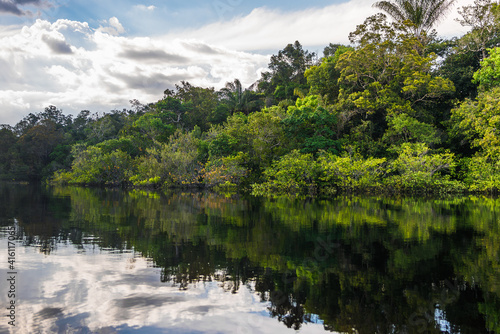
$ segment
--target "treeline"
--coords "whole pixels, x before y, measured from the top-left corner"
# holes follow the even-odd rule
[[[447,40],[438,38],[436,32],[411,20],[390,22],[383,13],[368,18],[349,35],[351,46],[330,44],[320,59],[313,53],[303,49],[299,41],[287,46],[271,57],[268,69],[256,84],[245,89],[237,78],[220,90],[198,87],[182,81],[174,90],[165,90],[162,100],[144,105],[133,99],[131,109],[97,115],[84,110],[73,119],[52,105],[38,114],[30,114],[13,127],[5,126],[0,130],[0,174],[3,179],[28,180],[48,179],[52,182],[85,185],[128,185],[150,187],[203,187],[225,189],[246,189],[258,194],[292,193],[297,194],[328,194],[340,191],[448,192],[467,191],[497,191],[500,187],[500,47],[500,13],[498,4],[487,0],[476,0],[475,4],[459,8],[462,24],[471,28],[464,36]]]

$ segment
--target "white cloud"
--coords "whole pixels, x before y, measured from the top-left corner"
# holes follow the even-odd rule
[[[145,11],[153,11],[157,8],[153,5],[147,6],[140,4],[139,5],[135,5],[134,8]]]
[[[374,0],[352,0],[347,2],[332,5],[321,8],[314,8],[298,11],[284,12],[263,7],[254,9],[249,15],[242,17],[237,17],[227,21],[213,23],[198,29],[179,32],[175,32],[175,34],[202,40],[210,44],[224,46],[228,48],[248,51],[261,50],[274,50],[279,49],[297,40],[304,46],[326,46],[329,42],[349,44],[348,35],[368,17],[380,11],[372,6]],[[458,15],[455,7],[437,28],[439,35],[447,37],[460,36],[468,30],[454,20]],[[474,0],[459,0],[457,7],[471,4]]]
[[[109,26],[104,26],[106,27],[101,26],[98,30],[99,31],[115,36],[119,35],[125,32],[125,29],[116,17],[112,17],[107,21],[105,21],[105,24],[109,24]]]
[[[267,66],[269,57],[231,50],[221,47],[216,47],[197,40],[162,37],[129,37],[116,35],[124,30],[118,20],[113,18],[108,21],[110,30],[101,27],[93,31],[86,23],[65,20],[59,20],[53,23],[39,19],[32,25],[13,31],[0,39],[0,111],[0,123],[14,124],[28,113],[41,111],[51,103],[66,112],[75,114],[84,109],[101,112],[128,107],[130,99],[139,99],[142,103],[153,102],[161,98],[166,88],[172,88],[183,79],[195,85],[220,88],[228,81],[238,78],[246,85],[252,84],[258,77],[258,69]]]

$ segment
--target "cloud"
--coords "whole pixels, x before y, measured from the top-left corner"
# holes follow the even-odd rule
[[[101,26],[98,30],[111,35],[116,36],[121,34],[125,32],[125,29],[116,17],[112,17],[108,21],[104,22],[110,25],[106,27]]]
[[[39,0],[0,0],[0,13],[4,13],[11,14],[18,16],[28,15],[31,12],[22,10],[19,6],[30,5],[39,7],[42,6],[42,2]]]
[[[134,8],[139,9],[137,10],[148,11],[153,11],[157,8],[153,5],[147,6],[141,4],[139,5],[134,6]]]
[[[354,31],[357,25],[362,24],[364,19],[380,11],[372,7],[374,0],[352,0],[338,4],[334,4],[324,7],[293,11],[285,11],[264,7],[256,8],[249,15],[236,17],[230,20],[220,21],[195,29],[174,32],[170,36],[181,35],[185,38],[191,38],[203,41],[212,45],[223,46],[227,48],[248,51],[271,50],[281,49],[288,44],[298,40],[302,45],[312,47],[322,47],[331,42],[349,44],[348,36],[350,32]],[[457,16],[455,7],[450,13],[436,28],[439,34],[446,37],[460,36],[468,30],[454,20]],[[471,4],[474,0],[461,0],[460,6]]]
[[[60,40],[52,37],[48,35],[44,35],[43,34],[42,39],[49,47],[55,54],[69,54],[73,53],[69,44],[67,44],[64,40]]]
[[[34,24],[15,30],[9,30],[0,36],[0,99],[0,123],[14,124],[28,113],[41,111],[48,105],[55,105],[66,113],[77,114],[80,110],[87,109],[97,113],[129,107],[129,100],[137,99],[144,103],[155,102],[161,98],[165,89],[172,88],[183,79],[194,85],[221,88],[229,81],[239,78],[246,87],[256,81],[262,68],[267,66],[270,56],[236,51],[212,45],[192,39],[168,38],[164,36],[146,37],[130,37],[111,34],[100,28],[91,30],[87,23],[67,20],[59,20],[52,23],[38,19]],[[108,20],[117,27],[118,21]]]
[[[132,49],[127,49],[120,53],[119,56],[139,61],[152,61],[156,62],[179,63],[188,63],[189,59],[180,55],[168,53],[163,50],[158,49],[154,49],[140,50],[130,48]]]

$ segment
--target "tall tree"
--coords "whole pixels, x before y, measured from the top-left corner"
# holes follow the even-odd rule
[[[247,115],[252,112],[257,111],[263,106],[262,94],[260,94],[248,88],[244,89],[239,79],[236,79],[232,82],[227,82],[224,88],[222,88],[219,92],[222,96],[223,102],[227,104],[232,114],[238,112],[242,112]]]
[[[410,21],[413,25],[413,32],[418,39],[422,42],[426,34],[449,10],[456,0],[384,0],[376,2],[373,6],[387,13],[394,19],[399,22]]]
[[[300,43],[297,41],[293,44],[288,44],[284,49],[279,51],[277,55],[273,55],[269,64],[269,71],[263,72],[258,86],[259,90],[265,93],[268,102],[277,102],[285,100],[296,100],[295,94],[296,90],[303,91],[307,91],[309,87],[304,76],[305,71],[313,64],[316,54],[303,49]]]
[[[498,3],[494,3],[490,0],[475,0],[473,5],[465,6],[461,7],[458,11],[462,18],[456,20],[463,26],[471,27],[471,31],[461,38],[462,43],[467,50],[481,52],[481,59],[485,59],[487,56],[487,48],[498,45],[500,37],[500,8]]]

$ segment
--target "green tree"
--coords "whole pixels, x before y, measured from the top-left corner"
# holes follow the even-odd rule
[[[436,23],[443,18],[445,14],[449,11],[456,0],[393,0],[385,1],[377,1],[373,6],[384,11],[397,21],[402,23],[408,20],[412,25],[410,29],[420,42],[425,44],[426,34]]]
[[[214,187],[224,187],[224,188],[240,186],[248,174],[248,169],[246,168],[249,158],[248,154],[241,152],[237,154],[223,157],[206,163],[204,170],[203,180],[205,185],[211,188]]]
[[[299,194],[297,195],[313,194],[317,192],[317,187],[318,171],[317,164],[314,160],[312,154],[303,154],[295,150],[283,156],[269,167],[264,170],[264,182],[260,184],[252,184],[254,194],[260,195],[283,194]]]
[[[386,184],[397,189],[407,191],[415,191],[432,192],[433,190],[443,191],[460,189],[460,185],[456,182],[450,180],[448,175],[442,173],[447,172],[454,169],[455,165],[454,160],[454,155],[451,153],[432,153],[427,145],[423,143],[403,143],[400,147],[394,148],[398,155],[396,159],[391,162],[390,169],[396,173],[386,180]]]
[[[166,111],[162,109],[166,105],[162,102],[156,103],[154,111],[145,113],[138,118],[125,132],[127,134],[135,138],[137,142],[141,143],[141,147],[145,148],[151,146],[155,141],[160,142],[166,142],[170,136],[176,131],[176,124],[171,120],[175,117],[172,111]]]
[[[352,153],[344,152],[340,157],[326,152],[321,152],[318,162],[321,173],[320,179],[323,187],[331,187],[343,189],[345,191],[364,191],[379,188],[382,184],[382,178],[386,172],[385,166],[386,158],[374,158],[370,157],[366,159],[362,157],[359,153]]]
[[[459,135],[463,136],[468,140],[472,147],[479,148],[485,156],[490,156],[495,159],[500,158],[500,137],[498,133],[500,126],[500,87],[498,86],[488,91],[481,92],[475,100],[467,99],[456,108],[452,110],[451,120],[453,123],[452,132],[455,136]]]
[[[239,79],[236,79],[232,82],[227,82],[224,88],[219,91],[222,97],[222,102],[227,105],[232,114],[239,112],[241,112],[247,115],[252,112],[258,111],[263,105],[263,95],[253,91],[249,88],[244,89]]]
[[[285,117],[282,122],[286,136],[292,147],[300,150],[301,153],[317,153],[320,149],[334,153],[338,153],[340,149],[340,142],[335,131],[336,129],[337,119],[335,113],[321,104],[317,95],[310,95],[303,99],[297,99],[295,106],[290,106]]]
[[[9,179],[11,175],[11,168],[14,163],[16,155],[16,146],[17,138],[14,133],[10,127],[2,127],[0,130],[0,179]]]
[[[397,115],[392,115],[388,117],[388,128],[384,135],[383,139],[391,145],[397,146],[407,142],[420,142],[425,143],[428,145],[433,145],[440,142],[440,138],[436,129],[432,125],[421,122],[405,113],[402,113]]]
[[[249,133],[248,116],[242,113],[236,113],[236,114],[229,116],[224,124],[211,127],[206,135],[209,146],[209,155],[211,160],[225,156],[236,154],[239,152],[249,152],[251,149],[251,140]]]
[[[300,43],[297,41],[293,44],[288,44],[284,49],[279,51],[277,55],[273,55],[268,66],[269,71],[263,72],[258,85],[259,88],[271,102],[277,102],[285,100],[295,101],[295,90],[306,92],[308,89],[307,81],[304,76],[305,71],[313,64],[315,54],[303,49]]]
[[[160,143],[153,147],[147,149],[147,154],[138,160],[138,173],[129,179],[136,185],[165,185],[171,187],[197,186],[201,184],[201,179],[203,172],[203,162],[200,157],[201,153],[200,148],[201,142],[193,133],[187,133],[177,130],[170,138],[168,143]]]
[[[488,49],[490,55],[481,62],[481,68],[473,74],[474,82],[479,84],[479,89],[487,91],[495,87],[500,86],[500,46],[492,49]]]
[[[89,124],[88,137],[88,143],[93,145],[105,140],[118,138],[120,132],[125,125],[127,120],[127,116],[125,112],[115,110],[111,112],[103,114],[100,118],[95,114],[95,120]]]
[[[174,98],[178,100],[183,104],[176,109],[177,120],[173,119],[172,120],[177,123],[182,124],[183,128],[190,131],[197,125],[203,131],[207,131],[210,125],[209,120],[211,116],[216,110],[219,103],[218,95],[214,88],[208,88],[196,87],[185,81],[181,81],[181,85],[176,85],[176,91],[168,90],[165,91],[165,98]]]
[[[308,68],[304,74],[310,87],[309,94],[321,96],[325,103],[333,104],[337,101],[340,87],[338,82],[340,77],[340,72],[336,67],[337,62],[342,54],[348,51],[354,50],[350,47],[336,44],[334,53],[321,59],[321,64]],[[334,50],[326,51],[325,47],[325,55]]]
[[[463,48],[461,41],[455,39],[445,43],[449,44],[443,47],[447,50],[442,56],[443,60],[440,65],[437,71],[437,74],[452,81],[456,89],[454,96],[462,102],[465,98],[475,98],[477,95],[477,85],[473,81],[473,75],[480,67],[481,54],[477,51],[473,51]]]
[[[126,153],[118,149],[110,152],[105,152],[102,148],[95,146],[86,147],[77,145],[73,147],[73,154],[75,158],[72,164],[72,168],[71,172],[61,172],[55,175],[55,181],[72,184],[105,185],[118,185],[127,183],[129,178],[134,171],[134,165],[130,156]]]
[[[29,169],[27,177],[31,179],[40,179],[42,176],[42,170],[50,161],[50,155],[54,149],[63,139],[63,134],[62,130],[57,128],[57,124],[51,120],[43,120],[42,122],[28,129],[18,140],[21,157],[24,162]]]
[[[351,42],[356,43],[357,47],[352,51],[347,51],[341,55],[336,66],[340,73],[339,81],[341,85],[338,106],[341,111],[339,115],[340,130],[352,136],[351,141],[367,137],[379,142],[387,128],[389,119],[400,114],[406,114],[422,123],[427,123],[433,126],[440,124],[444,115],[440,102],[454,92],[454,87],[451,81],[433,74],[432,69],[436,64],[436,55],[432,53],[424,56],[418,52],[420,43],[416,38],[399,32],[398,23],[388,24],[383,14],[378,14],[369,18],[350,35]]]
[[[500,8],[497,3],[494,3],[490,0],[475,0],[473,5],[465,6],[461,7],[458,11],[461,16],[458,20],[462,26],[466,26],[471,28],[471,31],[469,32],[461,38],[461,43],[463,47],[471,51],[481,53],[481,59],[485,59],[487,56],[487,48],[491,47],[498,43],[500,36]]]

